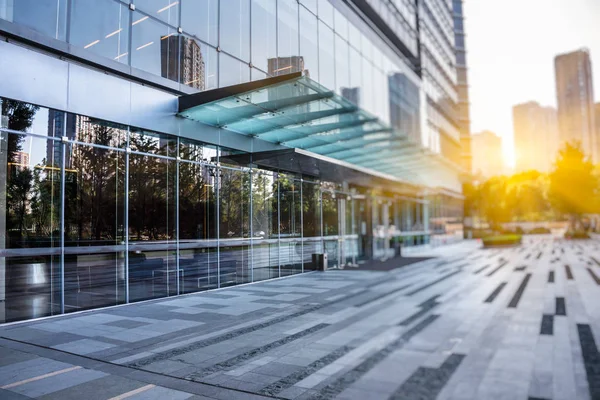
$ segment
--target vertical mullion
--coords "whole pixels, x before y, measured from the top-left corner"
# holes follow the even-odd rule
[[[179,186],[180,164],[180,157],[179,153],[180,149],[180,139],[178,136],[177,140],[176,153],[176,163],[175,186],[175,200],[176,214],[175,229],[176,251],[176,289],[177,295],[181,294],[180,289],[180,237],[179,230],[180,232],[179,219],[180,216],[179,211]]]
[[[220,193],[220,178],[221,170],[218,161],[217,164],[214,168],[215,168],[215,180],[216,212],[215,220],[216,224],[216,231],[217,253],[217,287],[219,288],[221,287],[220,264],[220,200],[221,202]]]
[[[66,198],[65,187],[65,173],[66,151],[66,122],[67,114],[63,112],[63,122],[61,144],[61,156],[60,179],[60,255],[60,313],[65,314],[65,242],[65,238],[65,224],[64,220],[65,214],[65,202]]]
[[[253,238],[254,234],[253,229],[253,169],[254,168],[250,167],[249,178],[250,176],[249,191],[250,191],[249,196],[249,202],[250,224],[250,281],[253,282],[254,280],[253,274],[254,266]]]
[[[280,193],[280,176],[278,171],[277,174],[277,222],[278,244],[278,276],[281,277],[281,235],[280,229],[281,213],[280,202],[281,204]]]
[[[129,270],[129,166],[130,158],[129,135],[130,132],[128,128],[125,158],[125,169],[124,192],[124,228],[125,256],[125,303],[130,303]]]
[[[300,182],[300,216],[301,238],[301,271],[303,274],[304,270],[304,240],[303,219],[303,180],[301,177]]]

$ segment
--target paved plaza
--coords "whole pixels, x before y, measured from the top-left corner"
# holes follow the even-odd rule
[[[268,399],[524,399],[600,399],[600,243],[594,240],[569,242],[547,236],[525,237],[522,247],[486,250],[473,241],[436,249],[438,257],[389,271],[340,270],[310,273],[272,281],[34,321],[0,327],[0,399]]]

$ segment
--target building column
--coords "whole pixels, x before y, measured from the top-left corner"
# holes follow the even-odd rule
[[[8,134],[0,131],[0,210],[3,210],[0,213],[0,250],[4,250],[6,247],[6,196],[7,174],[8,142]],[[4,322],[6,320],[5,316],[6,296],[6,257],[0,257],[0,322]]]

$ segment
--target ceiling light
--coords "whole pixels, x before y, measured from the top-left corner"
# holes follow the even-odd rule
[[[132,26],[144,21],[145,20],[149,18],[150,17],[147,16],[143,17],[132,23]]]
[[[157,11],[157,13],[160,13],[178,4],[179,2],[177,1],[173,3],[168,5],[168,6],[162,8]]]
[[[105,38],[108,38],[116,34],[117,34],[122,31],[122,28],[119,29],[105,36]]]
[[[141,46],[136,49],[136,50],[140,50],[153,44],[154,42],[152,41],[148,43]]]
[[[85,46],[83,47],[86,49],[93,46],[94,45],[100,42],[100,40],[96,40],[92,42]]]

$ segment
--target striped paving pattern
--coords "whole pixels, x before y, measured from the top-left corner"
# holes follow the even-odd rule
[[[547,236],[526,237],[522,247],[484,250],[471,241],[438,249],[444,256],[386,272],[348,270],[306,274],[273,281],[4,326],[0,326],[0,399],[270,399],[600,399],[600,243],[593,240],[570,242]]]

